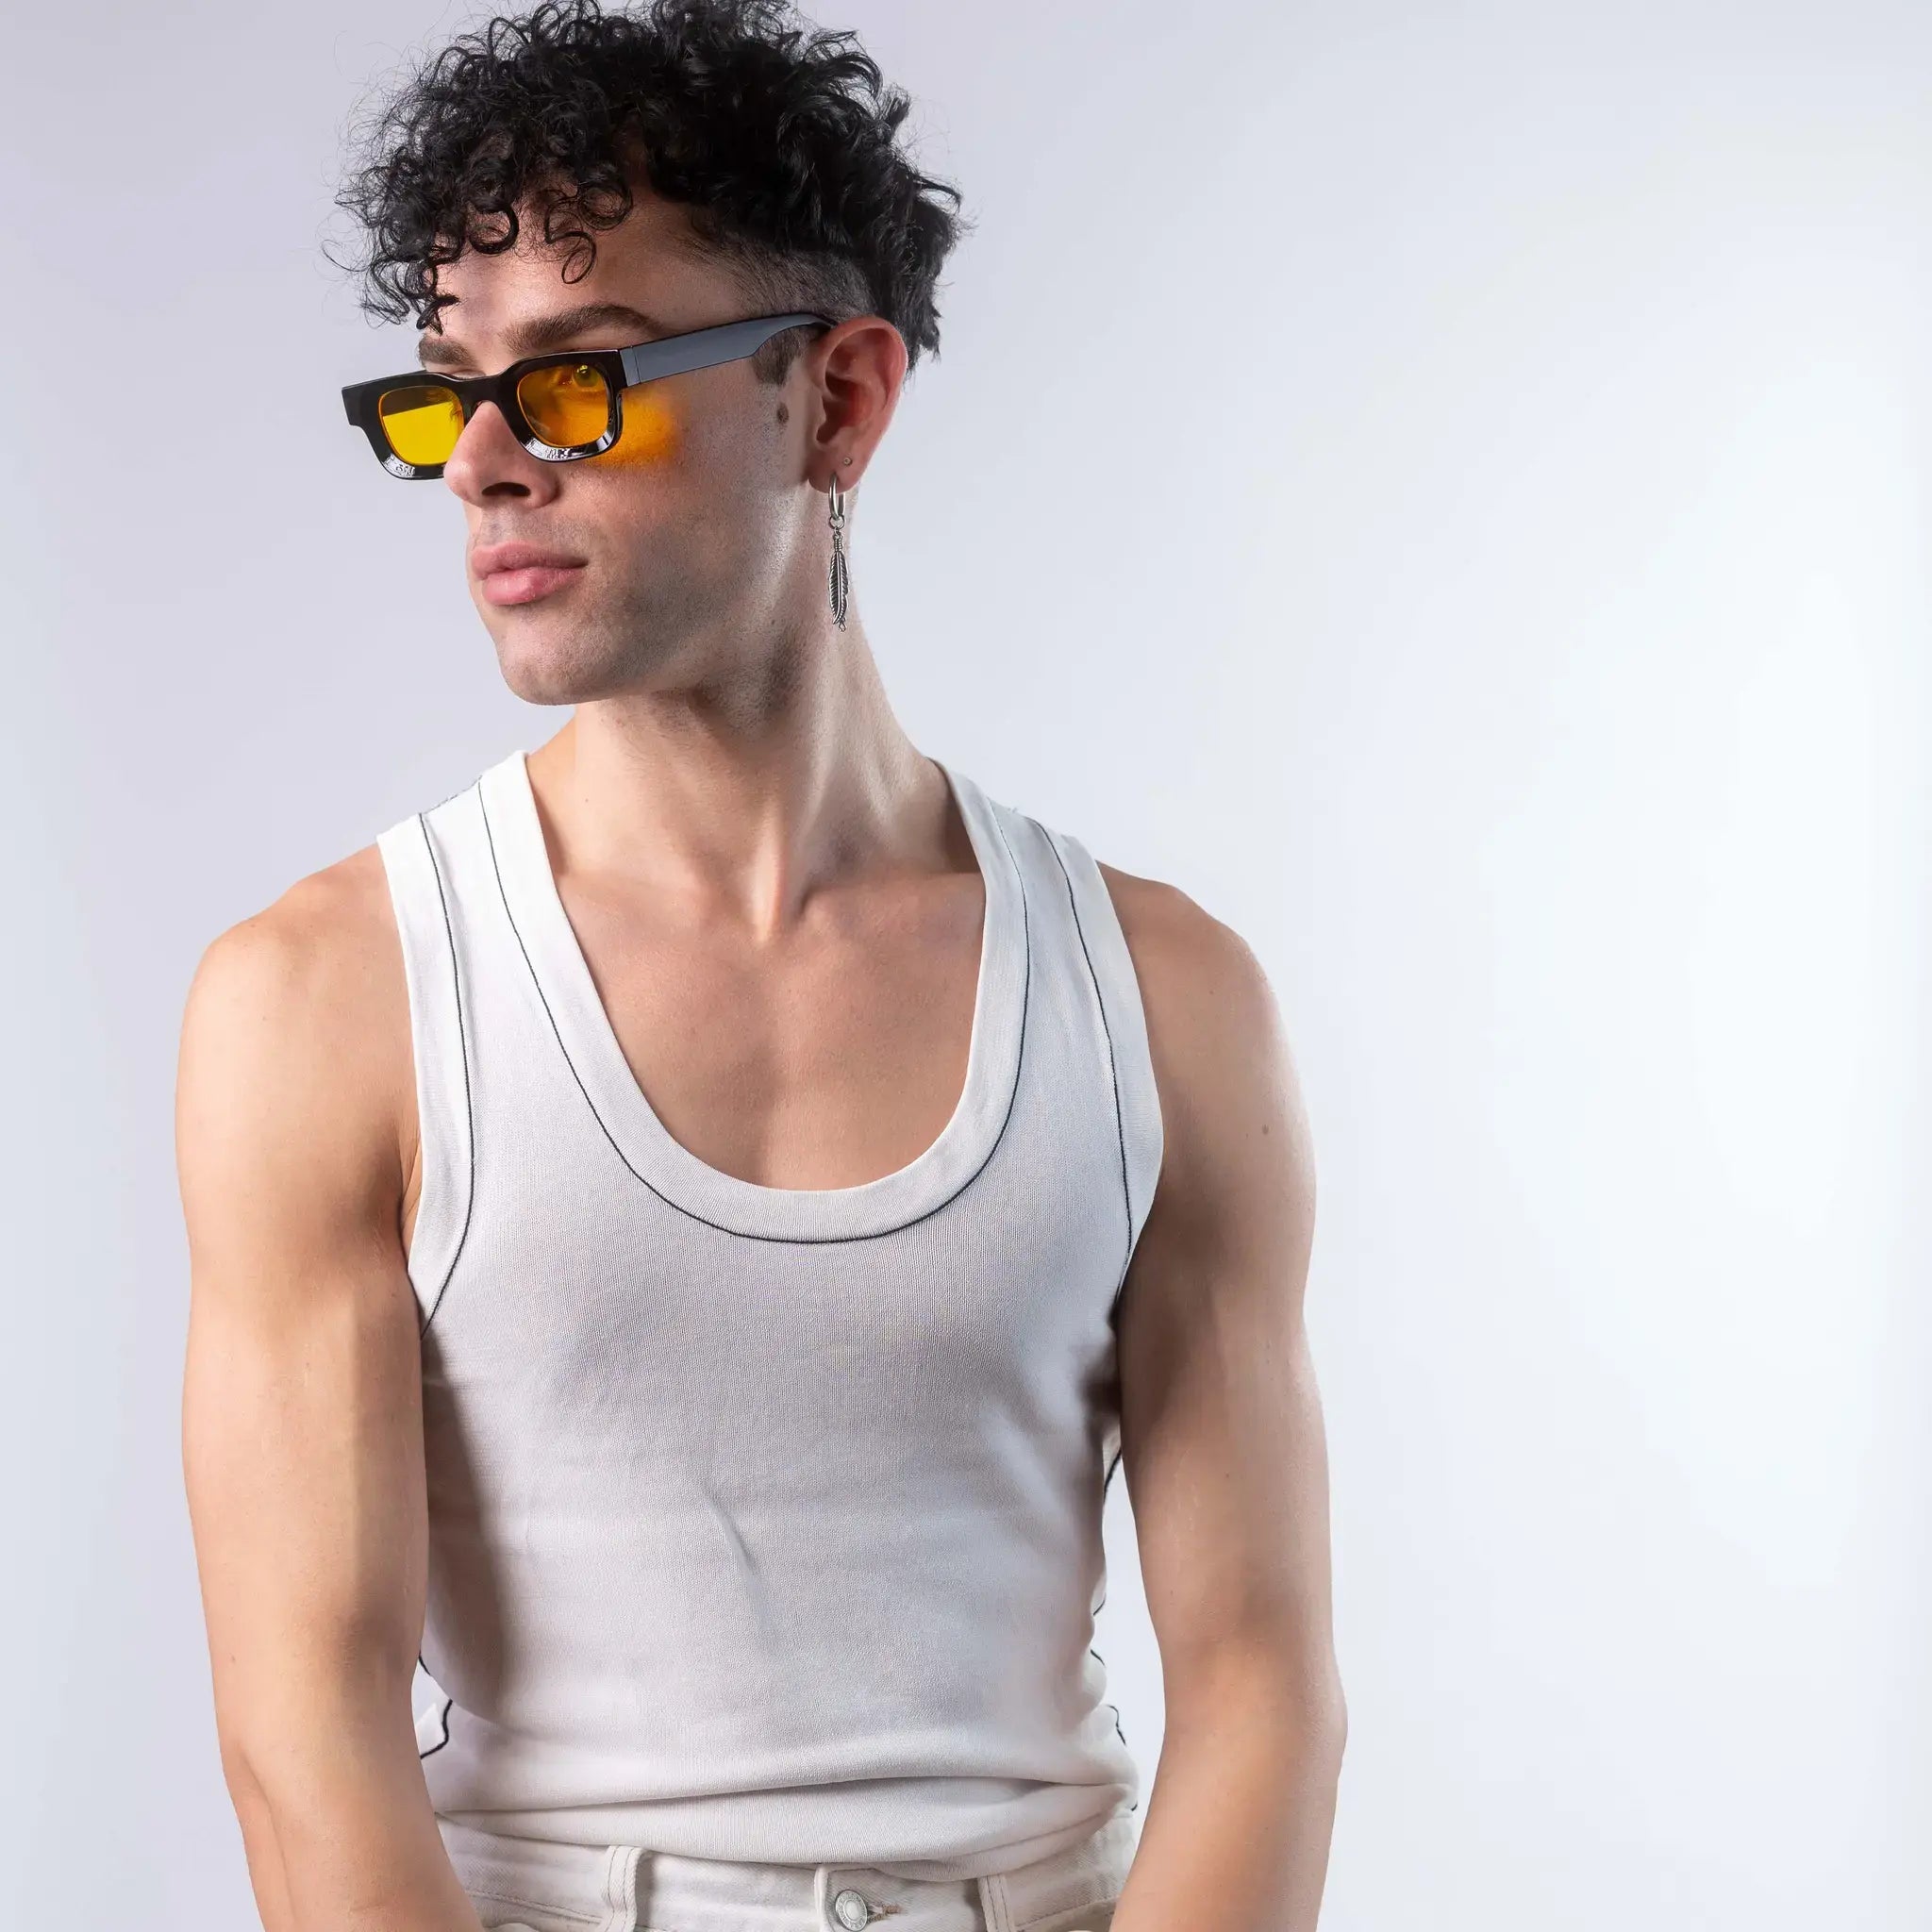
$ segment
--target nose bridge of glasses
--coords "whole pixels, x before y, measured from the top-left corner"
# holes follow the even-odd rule
[[[550,395],[543,387],[558,371],[582,363],[566,353],[540,358],[526,358],[491,375],[441,380],[459,405],[458,441],[487,404],[494,405],[504,427],[518,444],[542,452],[587,449],[608,438],[615,408],[615,391],[599,370],[593,395]],[[524,389],[534,381],[537,390],[526,397]]]
[[[521,447],[526,447],[532,432],[528,424],[519,426],[520,415],[512,400],[508,410],[504,406],[505,396],[502,392],[489,393],[472,391],[460,396],[461,415],[460,425],[449,451],[451,458],[456,455],[458,446],[470,432],[486,408],[494,408],[503,433]]]
[[[495,404],[507,420],[516,408],[516,386],[521,377],[521,365],[514,366],[493,374],[458,378],[445,376],[441,379],[456,396],[463,422],[467,425],[485,404]]]
[[[427,378],[447,388],[457,402],[462,427],[465,431],[486,406],[494,406],[506,429],[516,441],[525,441],[531,430],[519,393],[520,383],[531,373],[527,363],[520,362],[491,374],[464,377],[441,376]]]

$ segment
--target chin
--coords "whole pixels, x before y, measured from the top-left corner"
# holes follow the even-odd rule
[[[581,633],[574,638],[547,634],[549,628],[542,624],[512,625],[496,640],[499,667],[508,690],[527,703],[548,706],[571,705],[616,695],[637,685],[636,668],[587,647]]]
[[[546,625],[513,623],[496,640],[499,667],[507,686],[518,698],[536,705],[569,705],[596,693],[589,688],[599,682],[578,650],[545,633]]]

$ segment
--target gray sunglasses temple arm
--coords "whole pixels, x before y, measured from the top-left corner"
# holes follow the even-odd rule
[[[807,324],[833,325],[831,318],[809,312],[796,312],[772,317],[756,317],[693,332],[687,336],[644,343],[620,351],[626,385],[715,365],[747,356],[782,329]]]

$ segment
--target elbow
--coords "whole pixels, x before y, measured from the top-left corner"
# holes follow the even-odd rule
[[[268,1826],[272,1822],[271,1790],[275,1782],[276,1756],[268,1739],[256,1737],[250,1727],[242,1723],[218,1719],[217,1735],[220,1766],[225,1787],[245,1836],[258,1821]]]
[[[1349,1726],[1346,1698],[1338,1670],[1331,1656],[1327,1670],[1303,1701],[1307,1715],[1305,1721],[1307,1732],[1338,1773],[1345,1751]]]
[[[1306,1761],[1324,1760],[1339,1768],[1348,1736],[1348,1711],[1344,1691],[1331,1658],[1324,1669],[1296,1654],[1277,1649],[1227,1657],[1193,1672],[1171,1671],[1167,1702],[1167,1731],[1177,1738],[1194,1732],[1217,1735],[1261,1727],[1289,1740],[1295,1755]]]
[[[1344,1755],[1348,1734],[1348,1716],[1345,1699],[1338,1685],[1333,1698],[1328,1721],[1327,1739],[1333,1767],[1339,1774]]]
[[[244,1855],[252,1875],[279,1868],[275,1822],[264,1784],[241,1740],[225,1727],[218,1726],[219,1761],[223,1778],[242,1836]]]
[[[257,1676],[247,1696],[226,1695],[217,1684],[216,1728],[223,1776],[239,1812],[246,1805],[275,1820],[301,1819],[375,1783],[387,1783],[417,1761],[413,1716],[407,1686],[397,1689],[388,1670],[342,1674],[286,1668],[271,1690]]]

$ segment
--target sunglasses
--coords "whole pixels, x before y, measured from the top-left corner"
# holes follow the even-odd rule
[[[790,312],[721,324],[618,349],[569,350],[520,359],[495,375],[471,377],[436,376],[419,371],[347,385],[341,391],[349,424],[362,429],[382,467],[402,479],[440,477],[464,426],[482,402],[494,403],[521,445],[541,460],[559,462],[592,457],[615,444],[623,430],[623,391],[639,383],[741,359],[786,328],[806,325],[836,325],[831,318],[809,312]]]

